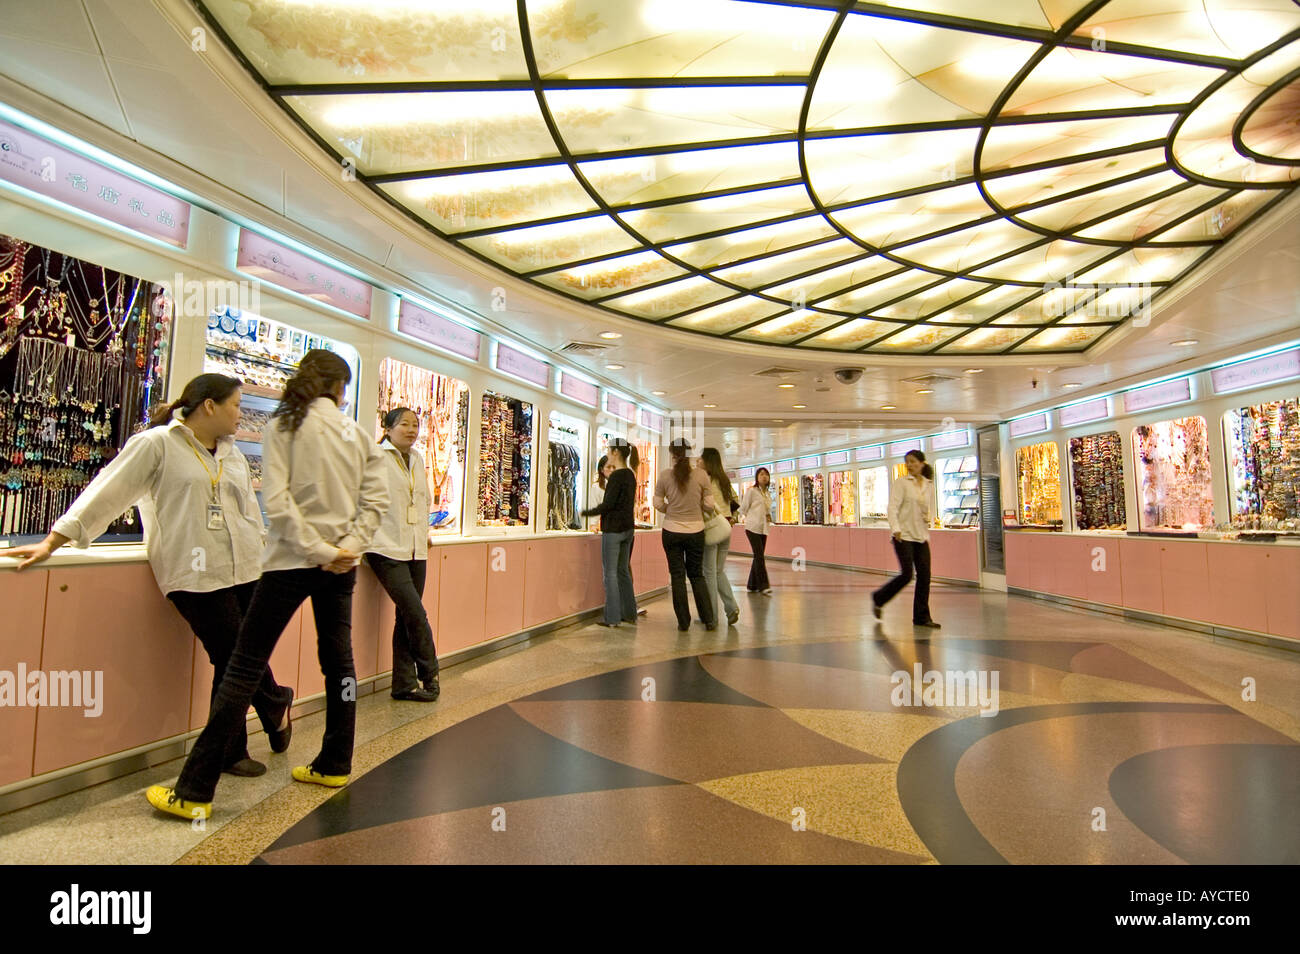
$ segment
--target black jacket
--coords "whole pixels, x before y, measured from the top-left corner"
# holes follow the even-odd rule
[[[596,507],[582,511],[582,516],[601,516],[601,529],[603,533],[615,533],[635,529],[635,504],[636,486],[635,475],[630,468],[619,468],[608,478],[602,503]]]

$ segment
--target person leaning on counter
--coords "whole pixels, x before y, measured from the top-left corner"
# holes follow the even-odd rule
[[[325,730],[320,752],[310,764],[292,768],[293,780],[333,787],[347,785],[351,769],[355,730],[357,683],[351,643],[351,613],[357,566],[390,503],[383,452],[340,411],[352,369],[337,354],[320,348],[307,351],[264,432],[264,496],[270,527],[261,574],[206,724],[174,787],[150,786],[145,796],[157,810],[189,819],[210,817],[222,752],[241,721],[283,630],[306,599],[311,600],[326,696]]]
[[[18,572],[43,561],[67,543],[84,549],[132,506],[139,507],[148,558],[161,592],[172,601],[198,638],[214,668],[212,694],[214,700],[262,568],[263,524],[246,459],[232,440],[240,420],[241,380],[221,374],[202,374],[189,382],[178,399],[157,409],[147,430],[130,438],[117,456],[94,478],[42,542],[0,552],[19,559]],[[290,710],[294,689],[278,685],[268,666],[250,699],[275,753],[285,752],[291,738]],[[246,705],[220,759],[221,772],[248,777],[264,775],[267,766],[250,758],[247,750]]]

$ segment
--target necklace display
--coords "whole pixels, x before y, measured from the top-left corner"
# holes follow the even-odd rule
[[[801,480],[803,504],[803,523],[820,525],[825,522],[824,516],[825,510],[824,487],[823,479],[821,474],[803,475]]]
[[[1055,442],[1045,442],[1016,449],[1017,482],[1019,497],[1019,520],[1026,525],[1061,525],[1060,480],[1059,451]]]
[[[1228,452],[1232,494],[1232,526],[1255,530],[1295,530],[1300,522],[1300,398],[1266,403],[1227,412],[1225,423],[1228,434]]]
[[[1207,425],[1203,417],[1195,416],[1134,428],[1133,443],[1142,506],[1141,529],[1168,529],[1199,530],[1213,525],[1213,496],[1211,483]]]
[[[528,523],[530,518],[533,408],[531,404],[486,391],[482,400],[478,494],[479,525],[513,526]]]
[[[1071,438],[1069,442],[1076,526],[1077,530],[1125,530],[1127,525],[1122,468],[1122,450],[1119,432],[1112,431],[1078,438]]]

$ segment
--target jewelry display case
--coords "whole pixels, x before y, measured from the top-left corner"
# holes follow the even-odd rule
[[[973,454],[940,459],[935,463],[936,475],[936,487],[939,503],[939,514],[942,526],[948,528],[974,528],[979,526],[979,499],[977,458]]]
[[[1300,534],[1300,398],[1268,402],[1225,412],[1223,420],[1229,483],[1230,524],[1233,529]]]
[[[821,525],[825,523],[825,490],[823,476],[819,473],[801,475],[801,488],[803,523],[807,525]]]
[[[859,513],[863,519],[883,519],[887,517],[890,489],[888,470],[885,466],[858,469],[857,473],[858,487]]]
[[[586,427],[579,419],[553,411],[548,420],[547,519],[546,529],[551,530],[583,530],[582,521],[578,515],[584,505],[584,494],[588,481],[585,463]]]
[[[1133,428],[1132,439],[1140,502],[1139,527],[1141,531],[1197,531],[1211,527],[1214,523],[1208,435],[1206,419],[1198,415]]]
[[[1120,435],[1116,430],[1069,439],[1069,449],[1075,528],[1081,531],[1105,530],[1120,531],[1127,529],[1122,447]]]
[[[798,477],[791,475],[784,475],[776,478],[777,492],[774,504],[776,512],[774,522],[778,524],[797,525],[800,521],[800,485]]]
[[[528,526],[531,516],[532,482],[533,404],[488,391],[483,394],[481,405],[478,491],[478,525],[483,526]]]
[[[852,526],[856,524],[856,504],[851,471],[832,472],[828,476],[829,489],[828,496],[828,523],[839,526]]]
[[[1016,463],[1018,510],[1017,515],[1021,525],[1060,528],[1063,524],[1060,497],[1060,475],[1059,452],[1056,442],[1050,441],[1021,447],[1016,450]]]

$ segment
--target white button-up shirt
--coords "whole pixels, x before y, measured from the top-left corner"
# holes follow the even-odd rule
[[[383,453],[329,397],[319,397],[310,405],[297,433],[280,428],[283,419],[273,417],[264,430],[263,498],[270,526],[261,570],[270,571],[318,567],[331,563],[341,548],[360,555],[368,549],[390,500]]]
[[[755,485],[747,489],[741,504],[738,516],[742,519],[746,530],[756,534],[766,534],[771,520],[770,514],[771,502],[770,496]]]
[[[931,518],[930,497],[931,481],[921,478],[912,479],[909,475],[894,481],[891,490],[888,512],[888,517],[891,533],[900,533],[903,540],[914,542],[928,542]]]
[[[80,548],[87,547],[132,506],[139,506],[148,559],[162,593],[176,591],[209,592],[256,580],[260,576],[263,547],[263,522],[251,481],[247,460],[229,437],[219,439],[213,456],[177,418],[166,426],[154,427],[130,438],[117,456],[90,483],[52,530]],[[216,499],[222,508],[223,528],[208,528],[208,505],[214,502],[212,480],[219,476]]]
[[[378,529],[367,551],[395,560],[406,561],[427,559],[429,504],[428,484],[424,461],[418,452],[411,450],[409,468],[402,457],[402,453],[386,438],[379,447],[384,459],[384,469],[391,504],[384,512]],[[408,507],[414,519],[408,519]]]

